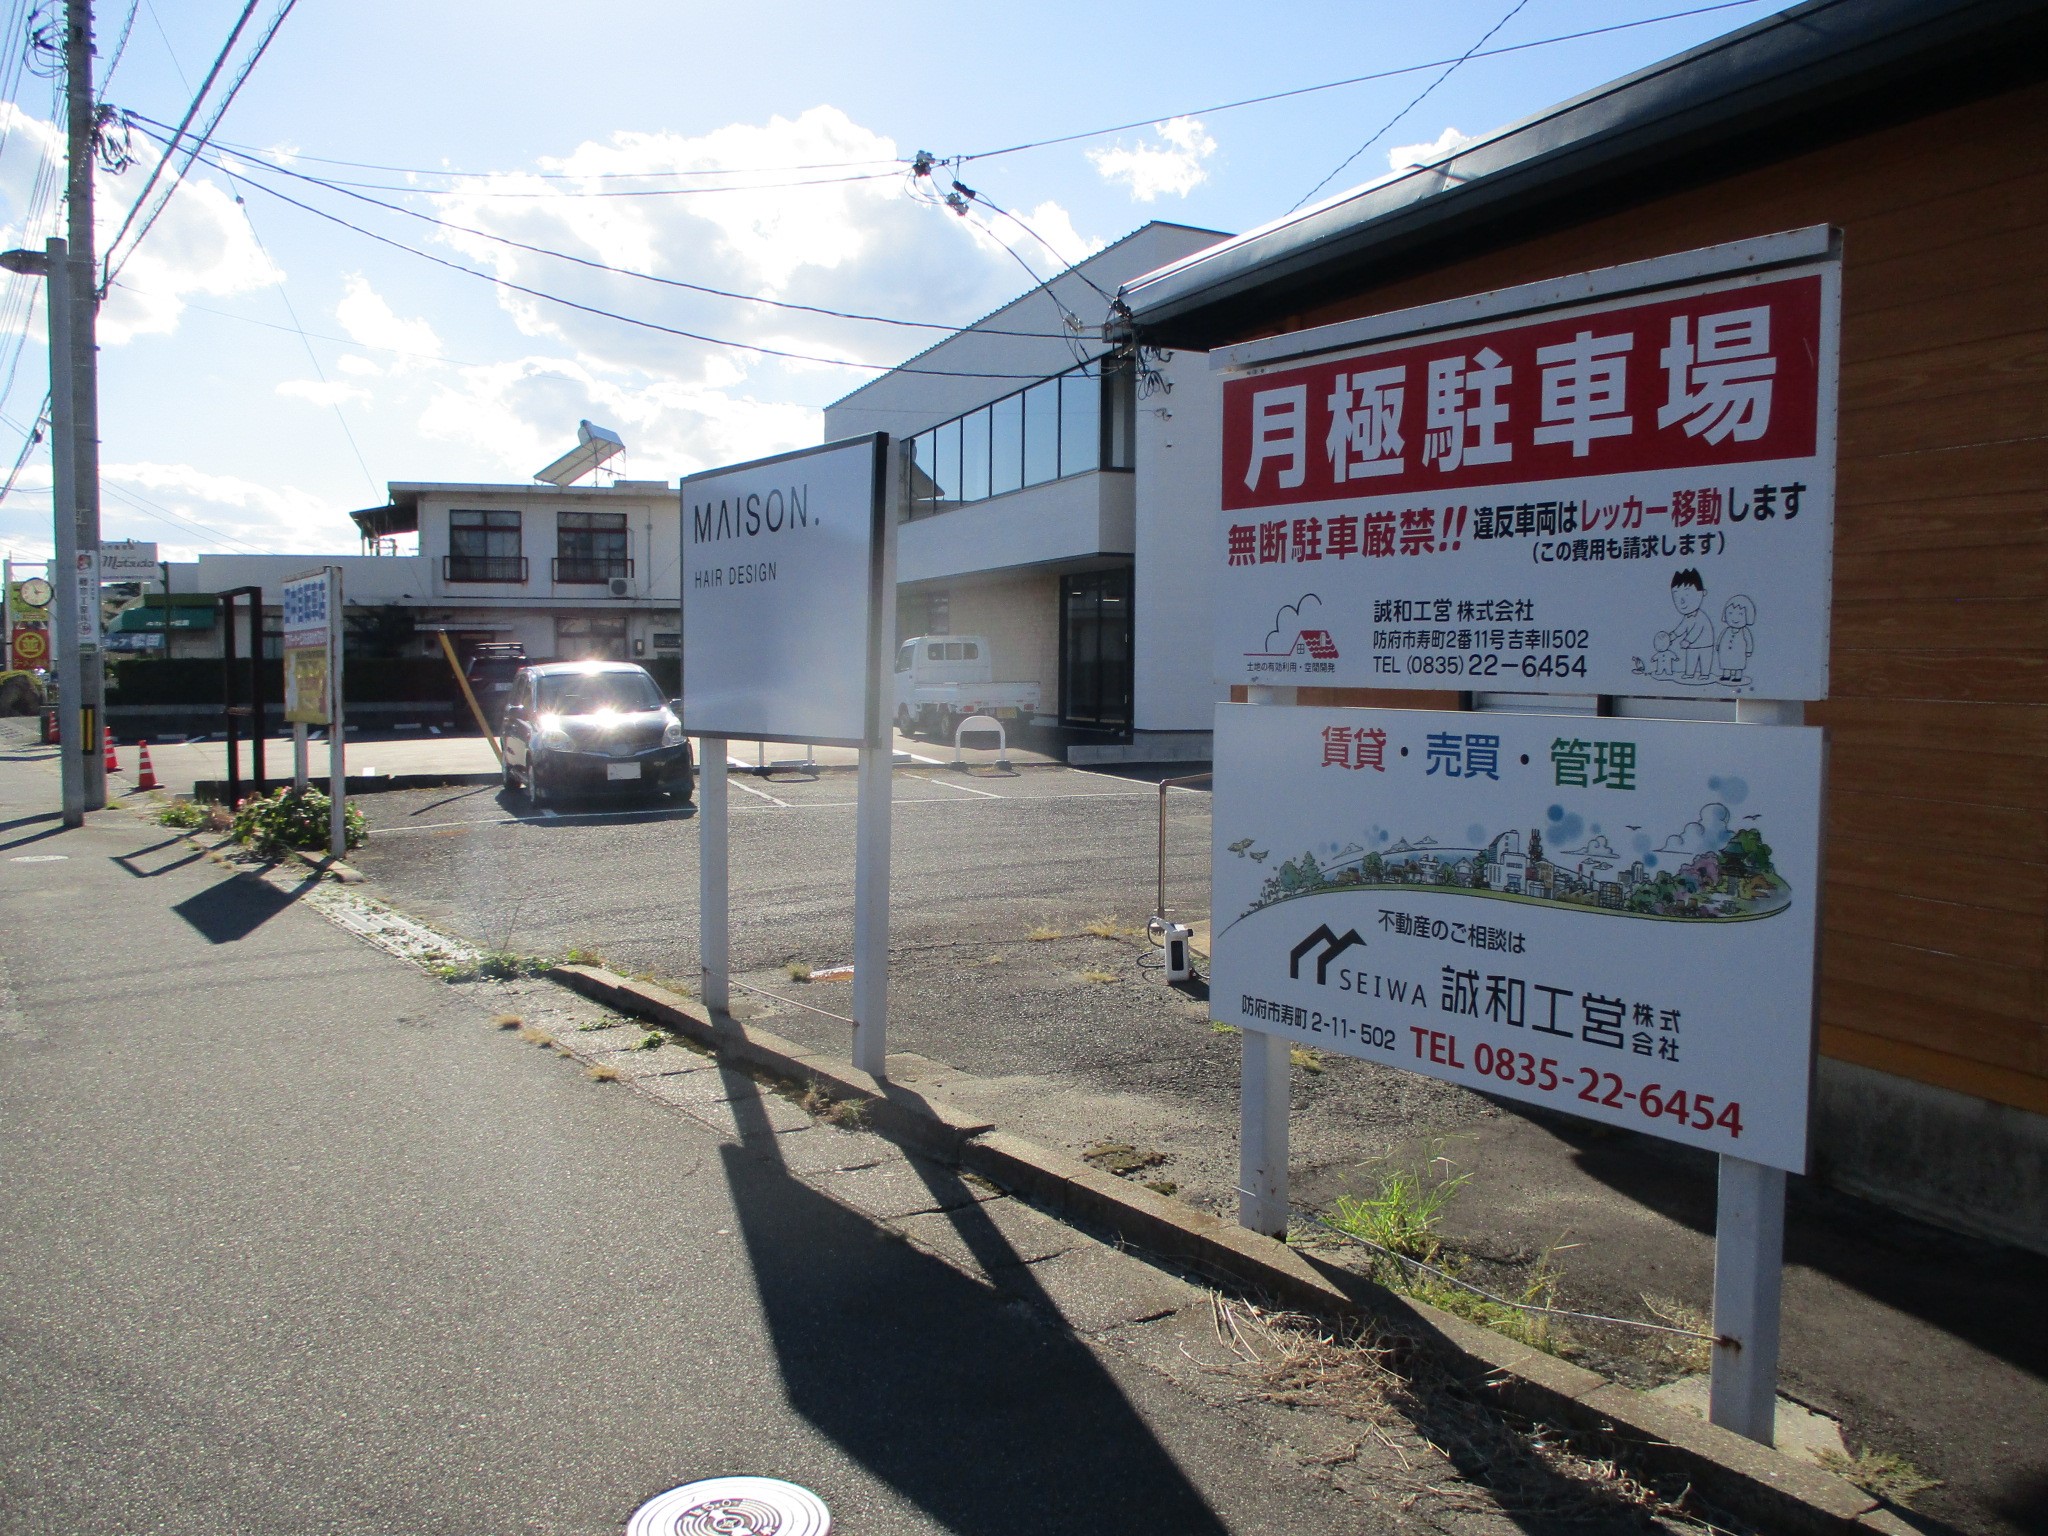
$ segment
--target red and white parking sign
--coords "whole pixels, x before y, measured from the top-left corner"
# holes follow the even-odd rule
[[[1221,604],[1215,671],[1226,682],[1809,699],[1826,696],[1839,292],[1839,264],[1833,259],[1433,331],[1245,372],[1224,385],[1221,507],[1214,552]]]

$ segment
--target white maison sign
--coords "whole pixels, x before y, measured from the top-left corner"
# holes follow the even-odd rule
[[[877,434],[688,477],[682,483],[682,697],[684,725],[693,735],[861,746],[868,733],[874,618],[879,611],[885,437]]]
[[[1212,1010],[1218,1020],[1794,1172],[1806,1168],[1823,748],[1819,729],[1613,718],[1219,705],[1215,737]]]
[[[1564,302],[1625,278],[1599,273],[1254,343],[1218,357],[1238,367],[1223,389],[1221,515],[1214,534],[1216,678],[1227,683],[1818,700],[1827,694],[1840,288],[1836,258],[1715,276],[1716,251],[1662,262],[1663,287]],[[1388,339],[1341,345],[1366,331]],[[1672,270],[1703,279],[1673,286]]]

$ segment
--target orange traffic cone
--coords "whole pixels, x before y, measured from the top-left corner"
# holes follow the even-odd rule
[[[139,754],[138,775],[136,787],[139,791],[160,788],[159,782],[155,776],[146,740],[139,742]]]
[[[113,732],[110,726],[105,728],[105,755],[104,764],[106,772],[113,773],[120,771]]]

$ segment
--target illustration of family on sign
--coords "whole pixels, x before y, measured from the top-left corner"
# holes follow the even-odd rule
[[[1757,609],[1751,597],[1735,595],[1722,606],[1720,630],[1705,610],[1707,594],[1700,571],[1687,567],[1673,574],[1669,595],[1680,619],[1673,629],[1656,632],[1651,658],[1633,657],[1633,672],[1691,687],[1716,687],[1740,690],[1754,686],[1747,672],[1755,646],[1752,631]]]

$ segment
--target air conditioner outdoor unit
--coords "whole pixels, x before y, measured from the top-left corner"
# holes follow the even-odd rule
[[[614,577],[609,579],[609,591],[611,596],[615,598],[624,598],[630,596],[630,579],[623,577]]]

